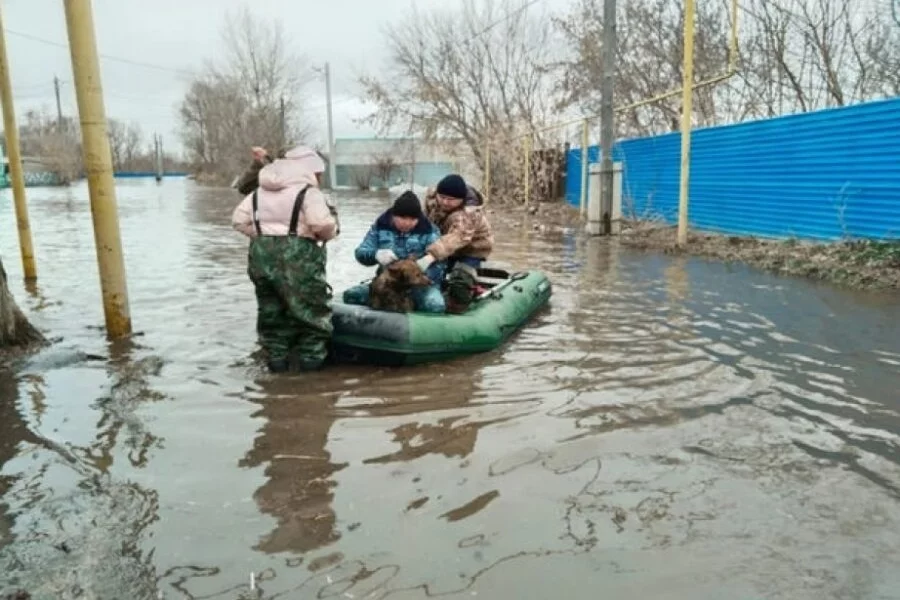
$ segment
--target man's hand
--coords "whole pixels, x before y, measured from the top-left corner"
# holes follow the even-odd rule
[[[381,249],[375,252],[375,257],[376,261],[382,266],[386,266],[393,262],[398,260],[397,255],[390,249]]]
[[[430,265],[436,260],[431,254],[425,254],[424,256],[416,261],[419,267],[423,272],[427,270]]]
[[[268,151],[264,148],[260,147],[252,147],[251,151],[253,156],[254,160],[261,162],[265,162],[266,157],[268,156]]]

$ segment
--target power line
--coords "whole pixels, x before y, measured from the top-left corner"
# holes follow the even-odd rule
[[[98,54],[99,57],[106,60],[137,66],[186,75],[196,75],[194,71],[186,69],[170,67],[141,61],[137,61],[121,57],[114,56],[106,54]],[[70,45],[26,33],[5,29],[5,32],[10,35],[56,47],[68,49]]]
[[[474,40],[495,27],[500,24],[527,10],[530,7],[543,0],[530,0],[520,7],[513,10],[507,13],[468,38],[468,41]]]
[[[101,53],[99,57],[106,60],[163,71],[193,76],[198,74],[193,70],[189,69],[172,67]],[[524,4],[500,17],[469,37],[470,41],[481,36],[500,24],[523,12],[543,0],[530,0]],[[69,44],[48,39],[28,33],[5,29],[6,34],[68,50]]]
[[[120,100],[143,106],[177,110],[182,99],[176,99],[168,103],[154,99],[152,95],[139,96],[121,92],[115,89],[104,88],[103,93],[105,98]],[[46,84],[46,91],[39,89],[24,89],[25,93],[17,95],[16,98],[25,99],[46,98],[48,101],[54,99],[53,82]],[[298,107],[304,111],[311,111],[324,110],[327,106],[327,102],[301,103]],[[361,100],[352,96],[334,100],[332,106],[340,106]],[[67,82],[60,79],[61,84]]]

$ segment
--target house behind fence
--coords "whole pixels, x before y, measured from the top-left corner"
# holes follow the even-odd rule
[[[694,130],[692,134],[689,223],[692,228],[721,233],[831,240],[843,238],[900,239],[900,97],[843,107]],[[614,161],[623,161],[623,215],[627,218],[657,218],[675,224],[678,213],[681,135],[677,133],[620,141],[613,148]],[[581,195],[581,148],[572,148],[567,152],[566,201],[577,206]],[[589,163],[599,162],[599,148],[589,147]]]
[[[399,183],[413,183],[423,186],[433,185],[444,175],[454,172],[461,172],[463,176],[476,177],[478,173],[462,144],[452,140],[429,142],[411,138],[336,138],[334,147],[336,188],[367,189],[383,189]]]

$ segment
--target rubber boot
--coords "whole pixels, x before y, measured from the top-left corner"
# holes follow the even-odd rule
[[[297,359],[294,364],[292,370],[301,373],[321,370],[324,364],[324,360],[302,359]]]
[[[289,364],[287,359],[276,359],[268,361],[268,368],[271,373],[282,373],[288,371]]]

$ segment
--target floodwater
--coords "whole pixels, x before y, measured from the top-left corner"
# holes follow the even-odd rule
[[[254,298],[245,270],[245,240],[228,226],[235,192],[199,188],[189,181],[135,181],[118,187],[135,337],[131,343],[106,343],[86,187],[28,190],[40,282],[30,293],[23,288],[10,191],[0,194],[0,248],[15,296],[40,328],[61,340],[17,373],[0,373],[0,595],[22,588],[36,598],[154,598],[559,599],[631,598],[702,599],[864,599],[900,598],[900,299],[858,294],[712,262],[629,252],[611,243],[564,231],[535,231],[532,223],[498,227],[496,261],[515,267],[543,268],[556,286],[549,307],[500,350],[446,363],[407,368],[338,367],[306,376],[270,376],[255,362]],[[329,279],[338,291],[368,272],[352,261],[353,248],[388,198],[347,196],[340,199],[344,233],[329,249]],[[76,350],[105,358],[74,363],[67,358]]]

